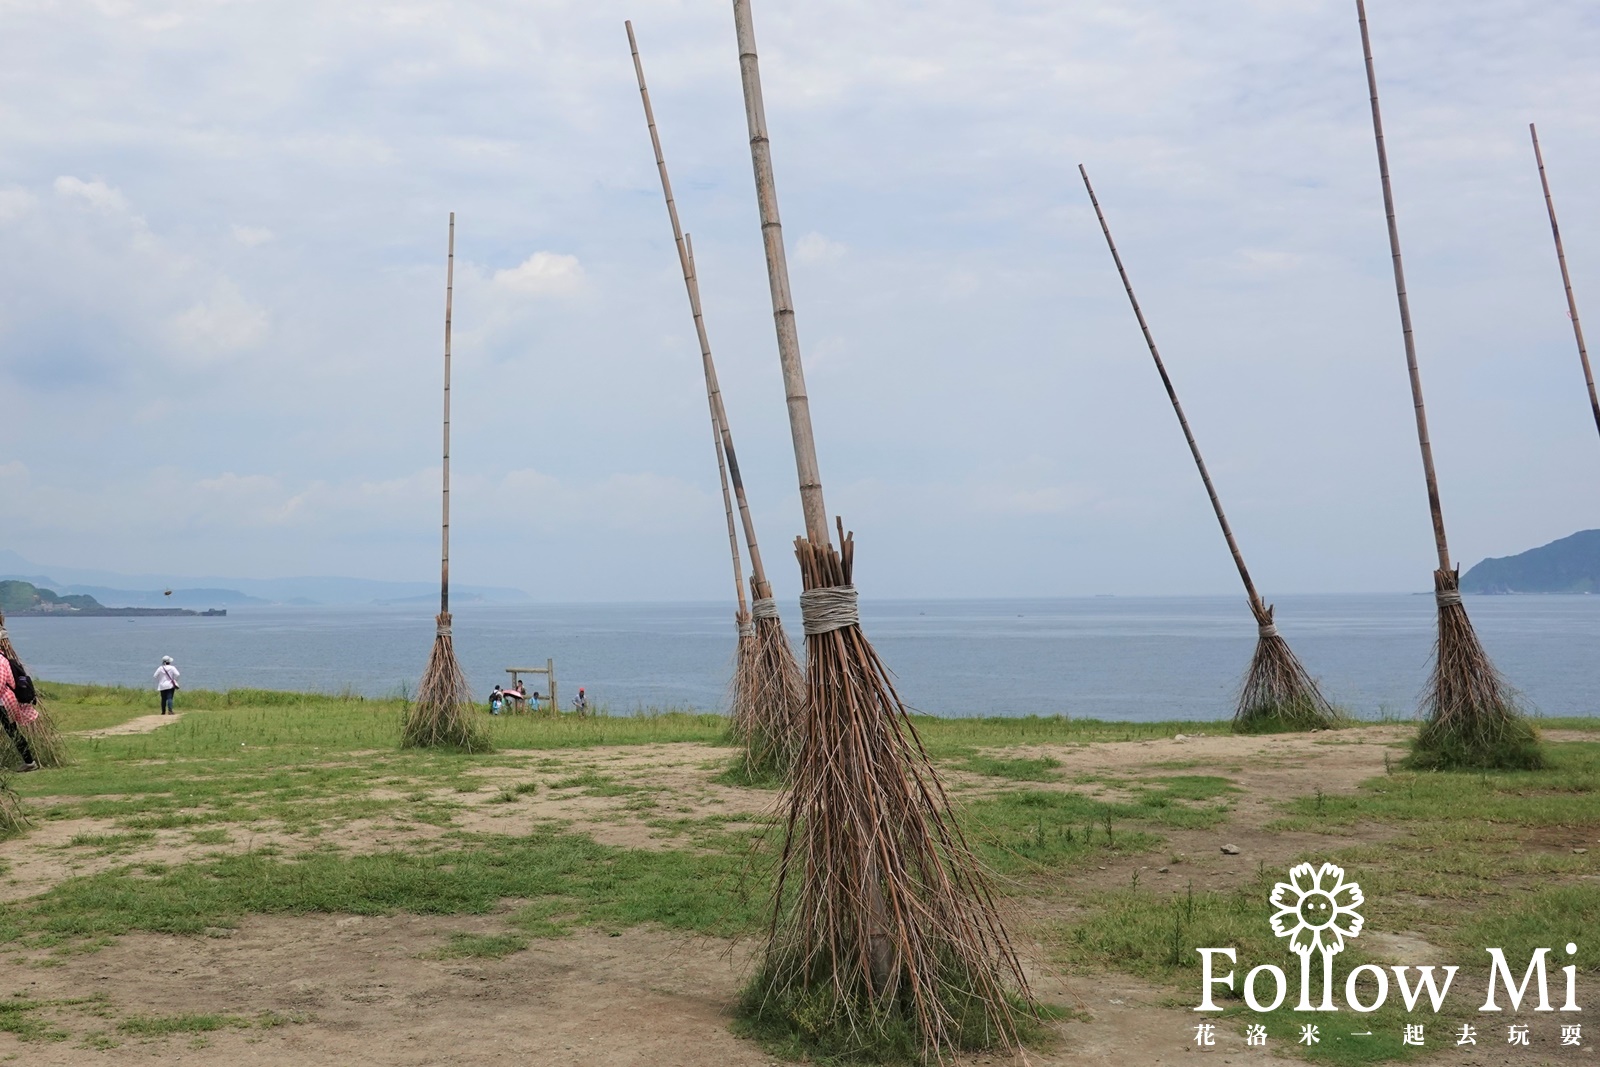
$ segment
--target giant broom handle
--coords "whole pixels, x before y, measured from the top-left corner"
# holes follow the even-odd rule
[[[781,367],[783,374],[807,539],[816,549],[831,544],[816,452],[779,215],[751,10],[749,0],[733,0],[733,5],[750,144]]]
[[[1370,94],[1372,116],[1396,290],[1414,405],[1415,418],[1441,572],[1451,572],[1451,560],[1448,548],[1428,428],[1406,286],[1380,108],[1377,84],[1364,1],[1356,0],[1367,78]]]
[[[737,619],[741,626],[749,619],[749,611],[741,562],[727,467],[719,425],[713,412],[711,419],[715,449],[718,463],[720,484],[725,510],[737,604]]]
[[[450,211],[447,259],[447,281],[445,311],[444,352],[443,429],[442,551],[441,558],[441,614],[448,613],[449,550],[449,487],[450,419],[451,341],[453,295],[453,259],[455,224],[454,213]]]
[[[748,618],[748,614],[733,503],[730,497],[730,472],[737,488],[741,517],[744,521],[747,539],[754,545],[754,536],[737,464],[721,403],[720,391],[710,359],[709,348],[703,344],[702,352],[707,372],[707,386],[711,420],[718,461],[739,610],[739,619],[743,622]],[[690,297],[692,313],[699,331],[704,334],[691,242],[685,233],[682,245],[689,271],[685,281]],[[766,584],[759,560],[759,550],[752,548],[752,596],[765,597]]]
[[[1593,375],[1587,352],[1558,224],[1535,125],[1530,122],[1530,133],[1549,217],[1569,311],[1596,425],[1600,430],[1600,398],[1597,394]]]
[[[1248,571],[1197,444],[1134,291],[1085,168],[1081,163],[1079,170],[1122,282],[1154,363],[1179,421],[1222,531],[1254,610],[1265,610]]]
[[[631,21],[625,23],[648,127],[689,298],[697,335],[700,345],[714,431],[718,434],[720,463],[726,457],[726,470],[731,477],[752,566],[751,592],[757,599],[771,596],[766,577],[719,385],[707,332],[704,323],[691,245],[682,231]],[[734,546],[735,564],[737,570],[737,542]],[[741,605],[743,601],[742,576],[740,582]]]

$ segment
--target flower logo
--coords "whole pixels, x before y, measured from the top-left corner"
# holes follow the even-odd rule
[[[1304,957],[1318,949],[1329,958],[1344,949],[1344,938],[1358,936],[1365,919],[1355,910],[1365,902],[1358,883],[1345,881],[1343,868],[1327,863],[1316,869],[1305,863],[1292,868],[1288,882],[1276,883],[1270,898],[1272,905],[1279,909],[1270,920],[1275,936],[1289,938],[1291,949]]]

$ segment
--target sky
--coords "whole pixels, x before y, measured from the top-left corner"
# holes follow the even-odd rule
[[[0,544],[38,563],[148,573],[425,579],[437,572],[444,261],[447,213],[456,211],[452,576],[555,601],[731,598],[727,541],[698,353],[622,26],[633,19],[685,227],[693,234],[708,325],[766,559],[780,596],[798,592],[790,544],[802,525],[755,205],[730,5],[724,0],[189,0],[0,0],[0,500]],[[826,503],[856,533],[857,583],[867,597],[1232,594],[1239,584],[1075,171],[1086,164],[1244,552],[1264,594],[1429,589],[1434,556],[1401,345],[1353,1],[1340,0],[754,0],[769,124]],[[1587,0],[1372,0],[1369,8],[1417,338],[1452,555],[1465,566],[1599,525],[1600,449],[1565,308],[1526,125],[1537,120],[1579,299],[1600,310],[1600,82],[1600,9]]]

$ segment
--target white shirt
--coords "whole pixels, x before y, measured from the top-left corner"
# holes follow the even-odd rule
[[[157,681],[158,692],[178,688],[177,680],[180,673],[175,666],[168,664],[162,664],[156,671],[154,676]]]

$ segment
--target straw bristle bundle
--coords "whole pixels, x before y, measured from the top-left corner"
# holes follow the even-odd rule
[[[941,783],[883,664],[857,624],[808,637],[804,726],[787,804],[786,832],[764,962],[741,1007],[757,1031],[794,1033],[827,1055],[878,1048],[943,1060],[963,1047],[1017,1047],[1018,1032],[1032,1005],[1031,992],[984,876],[957,823]],[[830,545],[796,541],[806,589],[849,585],[853,543],[844,537],[842,558]]]
[[[66,742],[41,698],[33,705],[39,716],[31,723],[17,725],[25,738],[38,766],[42,768],[61,768],[71,763]],[[4,744],[4,752],[0,762],[7,770],[21,766],[21,758],[7,736],[0,734],[0,744]]]
[[[729,726],[732,736],[742,744],[746,743],[755,718],[753,705],[757,684],[756,677],[757,637],[747,612],[736,618],[739,629],[734,672],[730,690],[729,715]]]
[[[9,775],[0,775],[0,837],[8,837],[27,829],[31,824],[27,817],[25,805],[13,786]]]
[[[476,710],[467,681],[454,653],[448,613],[438,616],[438,632],[414,702],[407,711],[402,731],[402,747],[450,747],[472,752],[488,751],[490,745],[476,714]]]
[[[1251,607],[1261,633],[1241,691],[1233,722],[1233,730],[1238,733],[1261,733],[1329,729],[1339,725],[1341,717],[1322,695],[1319,688],[1282,636],[1277,633],[1271,606],[1253,600]]]
[[[32,705],[39,714],[34,722],[18,727],[27,740],[35,761],[41,768],[58,768],[70,764],[70,758],[65,740],[56,725],[41,695]],[[0,733],[0,765],[10,770],[22,765],[21,757],[7,735]],[[4,634],[0,639],[0,654],[19,664],[23,663],[8,635]],[[4,817],[0,815],[0,831],[6,826]]]
[[[1433,671],[1423,708],[1424,719],[1407,763],[1417,769],[1539,769],[1547,764],[1536,727],[1519,708],[1517,699],[1482,647],[1460,599],[1458,572],[1454,569],[1435,571],[1436,595],[1438,599],[1438,637],[1435,645]]]
[[[767,617],[754,620],[754,633],[741,637],[735,676],[732,721],[734,736],[744,746],[743,763],[745,775],[753,780],[786,781],[799,748],[799,735],[805,691],[801,669],[780,619]]]

